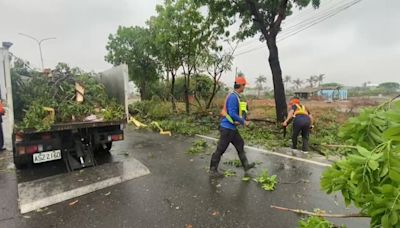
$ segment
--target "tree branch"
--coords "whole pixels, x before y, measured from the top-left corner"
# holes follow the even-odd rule
[[[252,0],[246,0],[246,2],[252,15],[254,16],[254,22],[258,24],[261,31],[265,38],[269,35],[268,30],[267,30],[265,21],[264,21],[262,16],[259,11],[259,9],[256,5],[256,3]],[[288,0],[283,0],[286,1]]]
[[[282,0],[282,1],[278,10],[278,15],[275,22],[274,23],[273,27],[271,29],[274,36],[276,36],[280,30],[280,27],[283,20],[285,19],[286,15],[286,10],[288,2],[288,0]]]
[[[296,213],[297,214],[301,214],[305,215],[321,217],[338,218],[368,218],[371,216],[364,215],[359,213],[347,214],[333,214],[319,213],[311,212],[299,209],[293,209],[282,207],[271,205],[271,208],[283,211],[287,211]]]

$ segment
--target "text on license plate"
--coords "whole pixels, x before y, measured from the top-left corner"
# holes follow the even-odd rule
[[[54,151],[45,152],[37,153],[33,154],[33,162],[36,163],[40,163],[55,160],[61,159],[61,152],[60,150],[56,150]]]

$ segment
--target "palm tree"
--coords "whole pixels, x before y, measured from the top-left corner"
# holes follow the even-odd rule
[[[285,84],[285,89],[287,89],[287,83],[291,82],[292,78],[291,80],[291,76],[287,75],[283,78],[285,79],[283,80]]]
[[[318,85],[320,88],[322,81],[323,83],[324,77],[325,79],[325,74],[318,74],[320,75],[316,76],[318,81]]]
[[[315,76],[310,76],[307,80],[306,78],[306,82],[308,82],[309,83],[311,88],[314,87]]]
[[[296,87],[296,89],[299,89],[300,87],[303,83],[303,81],[302,80],[298,78],[299,79],[296,79],[292,81],[293,83]]]
[[[266,83],[267,79],[265,76],[261,75],[260,76],[256,78],[256,81],[257,95],[258,93],[257,97],[261,96],[260,95],[260,93],[263,88],[263,83]]]

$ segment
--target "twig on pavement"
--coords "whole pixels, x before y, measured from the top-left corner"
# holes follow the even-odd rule
[[[332,214],[320,213],[310,212],[305,210],[297,209],[293,209],[271,205],[271,208],[283,211],[287,211],[297,213],[295,214],[300,214],[314,216],[322,217],[339,218],[360,218],[369,217],[369,216],[357,213],[351,214]]]

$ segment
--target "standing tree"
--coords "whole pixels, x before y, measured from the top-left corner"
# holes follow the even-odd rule
[[[305,82],[309,83],[309,85],[312,89],[313,86],[314,78],[311,76],[305,80],[307,81]]]
[[[385,82],[380,84],[379,84],[378,88],[380,88],[386,91],[387,92],[392,93],[397,92],[400,88],[400,84],[396,82]]]
[[[239,31],[236,35],[238,38],[242,40],[248,37],[252,37],[261,32],[260,40],[266,41],[267,46],[269,50],[269,59],[268,59],[273,78],[274,92],[277,120],[281,122],[287,114],[287,108],[281,68],[279,60],[278,48],[276,42],[277,35],[281,30],[281,23],[290,14],[293,7],[297,5],[300,9],[309,5],[310,3],[315,7],[319,6],[320,0],[303,0],[299,1],[295,0],[245,0],[241,1],[233,0],[220,1],[210,0],[196,0],[196,1],[207,5],[210,13],[215,18],[219,18],[220,25],[225,27],[228,30],[229,25],[232,25],[239,18],[241,23]]]
[[[298,78],[299,79],[296,79],[292,81],[296,88],[297,89],[299,89],[303,83],[303,81],[302,80]]]
[[[286,85],[291,82],[292,78],[291,80],[291,76],[287,75],[284,77],[285,88],[289,87]]]
[[[109,53],[105,56],[105,60],[115,65],[123,64],[127,64],[129,68],[129,78],[139,87],[140,96],[142,100],[149,99],[149,94],[147,90],[149,88],[150,84],[156,82],[159,78],[159,66],[156,61],[152,57],[148,49],[151,45],[150,34],[148,28],[138,27],[124,27],[120,26],[115,35],[109,34],[108,41],[106,48]]]
[[[267,79],[265,76],[261,75],[260,76],[256,78],[256,83],[257,93],[257,97],[261,96],[260,95],[261,90],[262,92],[263,87],[263,83],[266,83]]]
[[[222,48],[217,45],[217,42],[224,31],[220,25],[214,23],[215,19],[212,17],[204,15],[199,4],[195,4],[194,0],[166,0],[164,6],[157,6],[157,11],[165,16],[160,19],[164,25],[159,32],[169,34],[174,39],[167,39],[166,45],[170,45],[175,48],[174,50],[177,55],[173,62],[173,66],[176,67],[175,63],[179,63],[179,68],[182,72],[184,77],[184,92],[185,96],[186,112],[190,114],[189,92],[190,94],[190,81],[192,76],[199,73],[200,68],[209,55],[211,50],[221,50]]]
[[[213,86],[211,96],[210,96],[206,106],[206,109],[210,109],[210,108],[215,97],[215,96],[220,89],[221,87],[220,80],[223,73],[224,72],[231,69],[233,58],[234,49],[232,52],[228,53],[220,54],[217,52],[214,53],[209,55],[206,62],[206,70],[208,74],[212,78],[213,82]]]
[[[170,12],[175,11],[171,3],[166,3],[166,6],[158,5],[156,8],[157,16],[151,18],[147,23],[149,25],[150,31],[153,41],[152,53],[155,55],[158,60],[162,65],[167,74],[167,83],[170,83],[170,97],[173,109],[176,113],[176,98],[174,97],[175,91],[175,84],[178,71],[180,67],[180,57],[182,53],[181,47],[179,44],[179,39],[177,31],[178,29],[178,23],[169,23],[174,20],[174,14]],[[171,76],[171,81],[169,81],[169,76]]]
[[[325,74],[318,74],[320,75],[316,76],[316,78],[318,81],[318,86],[320,87],[325,77]]]

